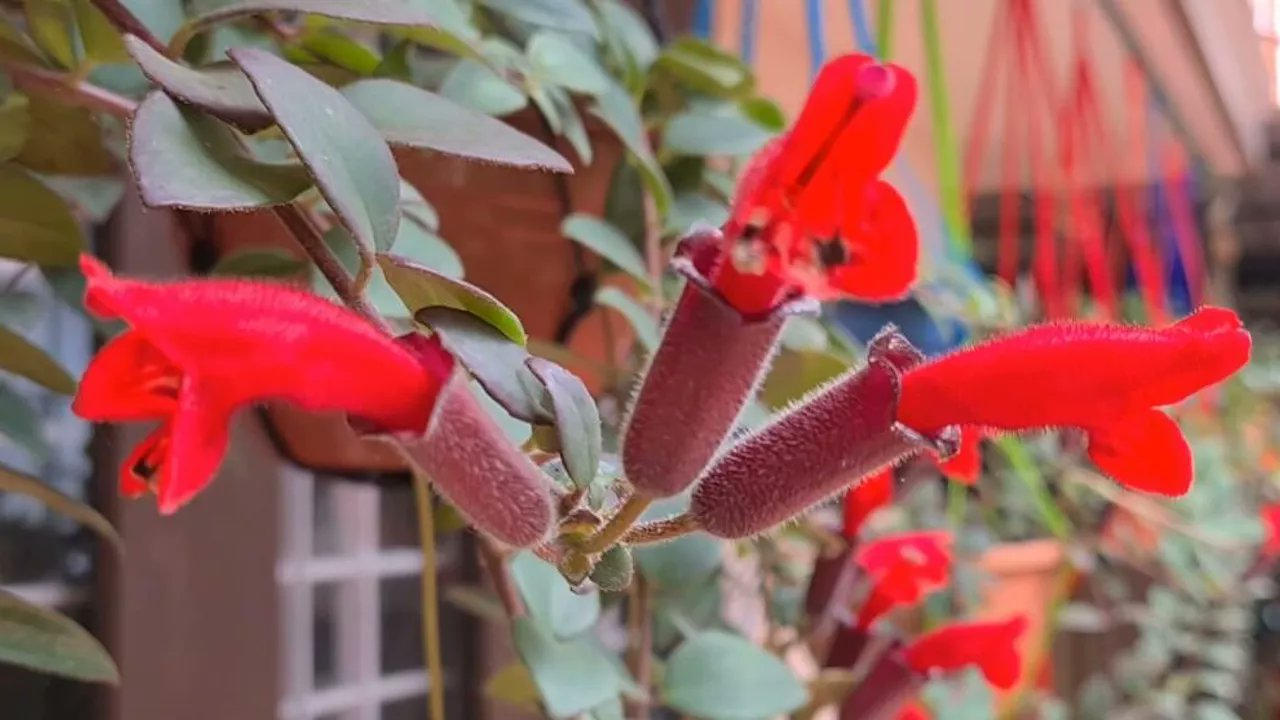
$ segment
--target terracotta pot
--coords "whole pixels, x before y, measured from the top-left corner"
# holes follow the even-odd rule
[[[560,182],[564,182],[569,212],[602,213],[613,170],[622,157],[621,145],[608,130],[596,124],[588,126],[595,154],[594,163],[568,176],[482,164],[426,152],[396,152],[401,172],[433,205],[440,215],[440,231],[462,258],[469,281],[495,295],[519,315],[532,339],[550,340],[571,306],[570,287],[579,274],[570,241],[560,235],[559,227],[566,210]],[[401,473],[406,470],[396,454],[381,444],[359,438],[339,414],[315,414],[270,404],[265,411],[272,434],[284,455],[305,468],[344,474]],[[295,240],[270,211],[211,216],[213,248],[218,257],[244,249],[267,246],[303,255]],[[571,369],[584,374],[611,354],[605,348],[605,333],[599,312],[593,312],[580,323],[571,340],[571,350],[592,362]],[[523,112],[512,119],[512,124],[529,134],[545,139],[535,115]],[[588,271],[598,262],[588,253],[584,253]],[[561,152],[573,160],[572,151],[560,146]],[[588,377],[597,388],[601,378]]]
[[[980,558],[980,566],[989,578],[983,592],[983,600],[975,619],[987,621],[1003,620],[1021,613],[1027,618],[1027,629],[1020,641],[1023,664],[1022,676],[1012,689],[997,692],[998,707],[1002,714],[1011,710],[1023,693],[1038,685],[1043,687],[1050,672],[1050,648],[1047,642],[1052,610],[1070,587],[1070,571],[1062,544],[1050,538],[996,545]]]

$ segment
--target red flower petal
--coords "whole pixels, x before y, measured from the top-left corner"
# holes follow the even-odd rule
[[[1000,689],[1008,689],[1014,686],[1021,675],[1022,661],[1016,641],[1026,629],[1026,617],[1018,616],[1003,622],[971,623],[959,623],[946,626],[918,638],[904,650],[907,663],[919,673],[930,673],[936,671],[951,672],[975,664],[990,684]]]
[[[914,702],[901,710],[897,716],[897,720],[928,720],[932,717],[923,705]]]
[[[852,542],[857,538],[859,530],[868,517],[878,509],[890,503],[893,497],[894,487],[894,468],[887,468],[850,489],[843,500],[843,515],[842,534],[845,539]]]
[[[223,398],[219,397],[219,389],[189,375],[184,381],[181,398],[173,421],[165,476],[158,489],[159,510],[163,514],[172,514],[192,499],[211,482],[227,450],[231,418],[234,408]]]
[[[1108,476],[1132,489],[1172,496],[1180,496],[1190,489],[1193,478],[1193,465],[1191,451],[1177,424],[1160,410],[1147,410],[1118,419],[1107,428],[1088,430],[1088,453],[1091,460]]]
[[[867,628],[885,614],[899,607],[911,606],[921,601],[927,594],[944,586],[949,582],[951,562],[951,536],[944,532],[912,532],[881,538],[859,549],[854,559],[871,581],[871,590],[858,612],[857,624],[858,628]]]
[[[1266,533],[1266,537],[1261,551],[1263,556],[1267,558],[1280,557],[1280,501],[1263,507],[1261,511],[1261,517]]]
[[[103,346],[85,372],[72,405],[73,411],[81,417],[96,421],[125,421],[168,417],[174,410],[182,374],[138,332],[130,330],[122,333]]]
[[[1097,451],[1102,463],[1125,475],[1116,479],[1164,492],[1177,492],[1188,476],[1184,473],[1161,481],[1137,472],[1133,449],[1121,446],[1128,441],[1177,453],[1167,468],[1181,473],[1183,453],[1171,438],[1169,424],[1146,414],[1151,408],[1172,404],[1231,375],[1248,361],[1251,339],[1233,312],[1218,308],[1205,308],[1176,324],[1160,329],[1081,323],[1044,324],[1016,332],[916,367],[905,374],[898,420],[923,433],[950,425],[974,426],[993,430],[1018,431],[1057,427],[1078,427],[1097,435],[1104,446]],[[1126,430],[1117,426],[1128,418],[1140,423],[1138,428]]]
[[[900,298],[909,290],[917,275],[918,245],[916,226],[904,200],[895,188],[885,182],[877,181],[867,188],[860,204],[864,211],[858,214],[850,213],[846,218],[841,232],[853,261],[834,267],[830,273],[830,295],[854,296],[867,300],[890,300]]]

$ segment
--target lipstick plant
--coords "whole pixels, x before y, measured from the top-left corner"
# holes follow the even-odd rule
[[[712,115],[750,122],[763,140],[770,113],[736,63],[703,44],[684,40],[659,50],[634,12],[618,2],[564,3],[555,25],[531,3],[479,2],[463,14],[452,2],[380,3],[361,0],[249,0],[189,18],[164,35],[113,0],[79,2],[68,56],[50,41],[48,17],[35,13],[2,61],[24,99],[113,116],[125,129],[129,175],[145,205],[188,212],[271,211],[292,234],[330,298],[261,278],[146,280],[116,272],[78,246],[54,254],[37,240],[0,243],[4,255],[49,266],[80,264],[85,309],[125,327],[98,351],[75,392],[74,411],[93,422],[151,422],[154,429],[119,470],[125,496],[154,495],[163,515],[199,500],[228,452],[228,424],[238,411],[268,401],[345,414],[353,428],[392,447],[412,470],[429,551],[432,493],[456,509],[476,536],[522,663],[508,675],[535,687],[538,709],[550,717],[621,717],[624,698],[635,718],[662,706],[690,716],[735,718],[811,712],[827,702],[857,711],[848,717],[893,717],[928,677],[975,667],[996,687],[1015,682],[1022,620],[953,624],[903,639],[879,632],[887,617],[948,583],[950,540],[937,533],[884,538],[851,554],[858,606],[830,608],[835,591],[810,597],[822,618],[813,656],[852,672],[837,698],[802,683],[774,652],[710,622],[705,593],[722,562],[720,542],[771,536],[833,497],[849,492],[848,523],[855,524],[886,496],[887,471],[917,456],[946,464],[978,437],[1067,427],[1082,430],[1096,469],[1125,488],[1172,497],[1188,492],[1195,475],[1186,440],[1163,409],[1229,377],[1249,359],[1250,337],[1232,311],[1208,306],[1164,328],[1058,322],[1016,330],[940,357],[927,357],[891,326],[860,350],[861,360],[762,422],[747,422],[788,329],[817,327],[805,319],[828,300],[888,301],[910,294],[917,277],[918,233],[903,196],[880,176],[895,154],[916,103],[916,81],[906,69],[855,54],[824,66],[796,123],[755,150],[714,225],[679,226],[724,175],[705,155],[746,154],[696,130]],[[402,186],[393,146],[564,174],[573,167],[560,153],[479,111],[506,115],[531,100],[584,166],[592,156],[580,106],[618,133],[648,205],[643,259],[619,229],[581,215],[567,219],[564,232],[648,284],[641,297],[599,294],[600,301],[631,315],[638,328],[663,318],[617,423],[605,423],[584,381],[531,345],[516,314],[425,250],[426,201]],[[595,635],[598,590],[625,595],[628,635],[619,659]],[[97,63],[134,62],[149,84],[138,98],[115,94],[82,79]],[[275,48],[219,46],[216,30],[249,19],[269,27]],[[412,84],[420,45],[450,68],[438,94]],[[536,426],[534,440],[517,448],[498,423],[513,418]],[[379,28],[381,55],[344,33],[354,23]],[[435,642],[433,573],[424,576],[429,647]],[[20,155],[3,166],[20,184],[34,182]],[[510,417],[494,417],[471,390],[472,380]],[[505,29],[482,38],[470,21]],[[433,687],[444,687],[432,646]]]

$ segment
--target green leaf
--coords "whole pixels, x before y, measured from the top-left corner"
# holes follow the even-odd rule
[[[647,22],[631,7],[617,0],[603,0],[597,4],[603,24],[607,29],[612,30],[635,64],[638,72],[644,73],[659,55],[660,49]]]
[[[528,41],[526,51],[537,77],[579,93],[597,95],[608,91],[612,81],[594,57],[586,52],[573,42],[557,32],[542,30],[535,33]]]
[[[494,116],[503,116],[520,110],[528,105],[528,96],[485,65],[473,60],[464,59],[457,62],[445,78],[439,92],[445,97],[466,107]]]
[[[221,258],[208,273],[214,276],[226,276],[282,278],[295,276],[307,268],[307,263],[290,253],[279,249],[263,248],[256,248],[241,251]]]
[[[596,477],[602,448],[601,426],[598,409],[589,391],[579,378],[553,361],[531,356],[525,363],[546,389],[555,414],[555,424],[560,446],[560,453],[567,471],[577,486],[582,489],[588,488]]]
[[[606,702],[616,696],[621,688],[621,681],[608,656],[590,639],[581,637],[565,642],[557,640],[547,628],[531,616],[522,616],[513,620],[513,638],[517,651],[528,667],[549,714],[556,718],[568,718],[587,711]]]
[[[563,88],[555,86],[545,86],[546,96],[554,107],[554,112],[560,119],[560,126],[556,133],[566,138],[577,155],[582,165],[587,166],[593,162],[593,148],[581,115],[568,91]],[[539,94],[532,96],[537,100]]]
[[[7,161],[20,153],[27,139],[30,120],[27,108],[28,102],[25,96],[14,94],[9,94],[0,105],[0,162]]]
[[[638,280],[647,287],[651,284],[644,259],[632,243],[619,229],[600,219],[583,213],[573,213],[565,218],[561,225],[561,234],[581,244]]]
[[[127,63],[130,58],[123,44],[121,35],[101,11],[93,4],[92,0],[72,0],[77,23],[87,59],[98,64]]]
[[[53,450],[44,436],[40,415],[26,398],[16,392],[5,383],[0,383],[0,438],[6,438],[29,453],[31,457],[40,462],[47,462]]]
[[[310,173],[321,193],[343,224],[359,242],[370,248],[389,248],[394,240],[400,218],[398,205],[400,182],[396,165],[390,150],[372,125],[338,91],[291,64],[262,50],[243,48],[230,51],[233,60],[245,71],[259,96],[272,114]]]
[[[694,110],[678,114],[668,122],[663,137],[664,150],[674,153],[697,155],[721,155],[742,156],[754,153],[773,137],[773,133],[739,114],[722,113]]]
[[[85,245],[80,227],[64,202],[57,194],[17,166],[10,164],[0,164],[0,256],[34,263],[44,266],[73,266]]]
[[[598,31],[593,17],[585,5],[578,0],[477,0],[484,6],[528,24],[569,32],[582,33],[596,37]]]
[[[0,465],[0,491],[21,494],[38,500],[51,510],[83,525],[96,533],[111,544],[115,550],[123,552],[123,541],[109,521],[95,510],[84,503],[69,497],[39,480],[17,472]]]
[[[595,299],[596,304],[611,308],[621,314],[635,330],[637,339],[646,350],[650,352],[656,348],[660,338],[657,322],[650,315],[636,300],[619,288],[607,286],[599,289],[596,294]]]
[[[235,130],[217,120],[194,109],[179,106],[164,92],[152,91],[138,108],[133,120],[129,152],[130,160],[142,199],[148,206],[220,211],[266,207],[290,202],[311,186],[311,179],[303,166],[295,162],[267,162],[254,157]]]
[[[754,97],[741,102],[739,107],[744,115],[765,129],[775,133],[784,131],[787,126],[786,116],[780,106],[772,100],[762,97]]]
[[[66,104],[45,96],[32,95],[28,97],[28,112],[30,117],[27,140],[16,160],[20,164],[38,173],[57,175],[112,175],[117,169],[117,161],[103,145],[102,132],[92,112],[85,108]]]
[[[1201,699],[1192,704],[1190,716],[1191,720],[1240,720],[1240,715],[1228,704],[1218,700]]]
[[[391,287],[380,268],[375,267],[365,293],[367,298],[377,312],[386,318],[398,321],[398,329],[405,330],[412,326],[411,314],[398,295]],[[360,257],[355,244],[350,235],[341,225],[335,225],[324,234],[324,241],[350,275],[354,275],[359,269]],[[317,271],[313,276],[312,288],[318,293],[336,302],[342,303],[324,276]]]
[[[273,124],[272,118],[258,97],[247,77],[233,65],[225,65],[195,70],[169,59],[146,43],[133,36],[127,36],[124,40],[126,48],[145,76],[181,102],[196,106],[246,132],[257,132]]]
[[[466,311],[448,307],[428,307],[418,311],[414,319],[435,331],[443,344],[468,370],[488,395],[514,417],[529,423],[551,423],[555,418],[554,409],[542,383],[527,364],[531,358],[525,347],[515,342],[492,325]]]
[[[665,232],[669,234],[681,235],[696,225],[704,224],[719,228],[729,217],[728,205],[699,193],[684,193],[677,195],[666,222]]]
[[[564,157],[543,143],[514,129],[508,124],[439,95],[394,80],[371,79],[358,81],[343,88],[342,92],[349,102],[362,112],[390,144],[430,150],[450,155],[509,166],[546,169],[561,172],[572,172],[572,167]]]
[[[793,711],[803,706],[808,700],[807,690],[782,661],[741,637],[711,629],[681,643],[669,659],[664,676],[663,695],[667,704],[679,711],[697,716],[729,720],[737,718],[749,719],[775,716]]]
[[[510,563],[512,575],[531,616],[548,629],[559,639],[567,639],[587,633],[598,621],[600,613],[599,595],[594,593],[579,594],[574,592],[567,581],[555,567],[543,561],[527,550],[512,557]]]
[[[526,665],[521,662],[513,662],[500,669],[487,679],[484,688],[485,696],[523,711],[532,716],[539,715],[541,697],[533,678]]]
[[[72,8],[65,0],[23,0],[28,30],[38,47],[65,69],[75,68],[76,63],[75,41],[73,32],[75,19]]]
[[[739,58],[715,47],[707,41],[693,38],[682,38],[667,46],[656,61],[657,66],[670,74],[688,87],[705,94],[722,97],[740,96],[752,88],[752,73]]]
[[[21,30],[13,24],[7,23],[0,23],[0,57],[46,68],[50,64],[45,56],[30,38]]]
[[[378,255],[378,261],[392,287],[414,315],[423,308],[441,306],[463,310],[479,317],[497,329],[510,339],[523,346],[528,338],[518,317],[508,308],[491,295],[477,287],[463,281],[450,278],[399,256],[383,253]]]
[[[638,166],[647,187],[654,200],[659,215],[665,217],[672,201],[672,190],[662,169],[655,159],[638,110],[630,97],[622,87],[614,84],[609,91],[598,96],[590,111],[612,129],[627,149],[632,159]]]
[[[634,559],[648,579],[661,589],[678,593],[687,588],[699,586],[720,568],[722,563],[722,548],[720,542],[706,535],[696,534],[682,537],[667,543],[640,546],[633,548]]]
[[[170,41],[170,56],[180,56],[188,43],[197,35],[212,26],[248,16],[272,12],[300,12],[356,22],[385,25],[414,26],[428,28],[439,28],[436,17],[424,8],[404,2],[390,2],[386,0],[246,0],[242,2],[225,3],[191,19],[178,29]]]
[[[308,28],[298,39],[298,45],[313,57],[326,61],[335,66],[363,76],[373,75],[383,60],[378,54],[353,38],[348,36],[334,26]]]
[[[0,590],[0,661],[37,671],[92,682],[119,684],[119,673],[112,658],[95,638],[72,620],[50,610],[31,604],[12,594]]]
[[[0,369],[28,379],[55,392],[68,395],[73,394],[76,390],[76,382],[58,363],[41,349],[31,344],[21,336],[0,325]]]

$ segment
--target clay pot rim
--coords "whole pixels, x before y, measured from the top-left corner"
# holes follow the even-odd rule
[[[981,564],[984,570],[994,574],[1006,575],[1040,573],[1054,570],[1064,564],[1066,556],[1062,542],[1053,538],[1040,538],[1029,540],[1000,543],[987,550],[981,557]]]

